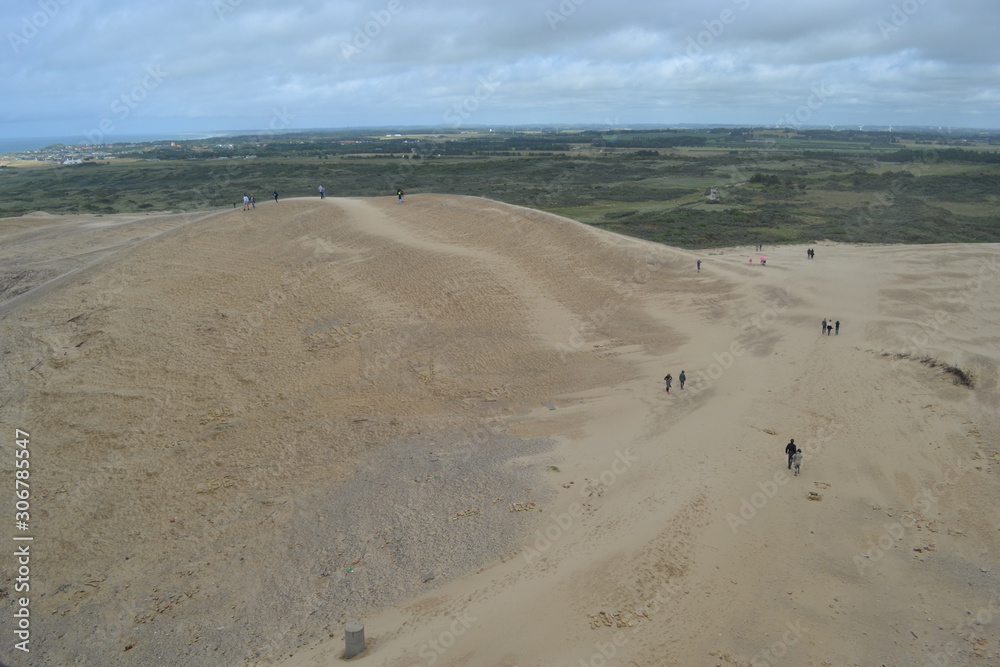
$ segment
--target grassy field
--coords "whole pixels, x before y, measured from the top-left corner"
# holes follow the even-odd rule
[[[129,156],[65,166],[53,163],[17,162],[0,170],[0,216],[7,217],[38,210],[54,213],[94,213],[182,211],[230,207],[247,192],[265,202],[276,189],[282,197],[315,196],[321,183],[331,196],[393,196],[396,190],[474,195],[549,211],[606,229],[682,247],[707,247],[746,244],[806,243],[824,239],[846,242],[905,243],[1000,241],[1000,155],[993,146],[972,142],[955,149],[871,133],[806,136],[776,131],[749,134],[658,132],[603,132],[445,135],[414,132],[398,137],[309,137],[283,141],[237,140],[233,149],[204,146],[153,146]],[[748,145],[747,135],[769,143]]]

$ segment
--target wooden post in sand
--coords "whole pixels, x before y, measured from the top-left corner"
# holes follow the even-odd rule
[[[346,648],[345,659],[351,659],[365,650],[364,624],[359,621],[350,621],[345,626],[345,636]]]

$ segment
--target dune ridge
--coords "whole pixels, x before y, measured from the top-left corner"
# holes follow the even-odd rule
[[[994,637],[1000,602],[998,525],[988,509],[997,492],[996,348],[998,249],[995,245],[859,246],[819,244],[813,261],[798,247],[765,248],[766,268],[748,248],[688,252],[609,234],[556,216],[472,197],[410,195],[403,206],[390,199],[285,199],[246,211],[114,220],[27,216],[5,227],[3,259],[19,275],[0,306],[4,352],[3,425],[33,431],[32,474],[38,552],[34,664],[68,664],[80,658],[102,664],[324,664],[340,656],[344,621],[362,617],[371,642],[364,661],[387,665],[920,664],[942,654],[957,665],[1000,658]],[[789,437],[808,448],[802,476],[788,477],[782,450]],[[839,335],[819,336],[821,318],[841,319]],[[662,388],[667,371],[676,378],[670,396]],[[609,627],[599,612],[622,612]],[[948,367],[975,380],[963,386]]]

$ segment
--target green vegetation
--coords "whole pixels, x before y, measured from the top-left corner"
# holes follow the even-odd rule
[[[715,128],[710,130],[560,130],[511,132],[432,130],[387,135],[361,131],[240,137],[181,143],[160,142],[115,153],[114,159],[88,158],[80,165],[16,161],[0,170],[0,216],[14,216],[41,209],[53,213],[98,213],[180,211],[231,207],[246,191],[264,203],[276,189],[282,197],[313,196],[321,183],[332,196],[393,196],[398,186],[413,194],[425,192],[473,195],[549,211],[609,230],[682,247],[709,247],[748,244],[805,243],[822,239],[846,242],[907,243],[1000,241],[1000,134],[941,135],[924,133]]]

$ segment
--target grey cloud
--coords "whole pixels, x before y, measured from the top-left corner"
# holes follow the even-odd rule
[[[186,0],[142,5],[124,0],[93,0],[87,3],[68,2],[24,43],[1,63],[11,102],[0,113],[11,126],[50,127],[49,134],[69,133],[107,112],[109,103],[136,84],[147,66],[158,65],[171,74],[122,125],[142,130],[213,120],[244,128],[265,123],[272,109],[286,107],[304,127],[319,122],[359,125],[369,123],[415,124],[440,123],[445,111],[475,92],[484,76],[498,83],[467,119],[468,123],[601,122],[610,116],[624,123],[733,122],[770,123],[801,106],[815,84],[833,92],[809,117],[815,124],[888,123],[904,112],[915,124],[995,123],[1000,116],[1000,42],[992,35],[1000,6],[988,0],[922,0],[814,2],[783,0],[675,0],[671,2],[582,0],[511,0],[503,4],[432,0],[387,0],[282,3],[265,0]],[[17,0],[0,21],[9,43],[38,10],[37,2]]]

